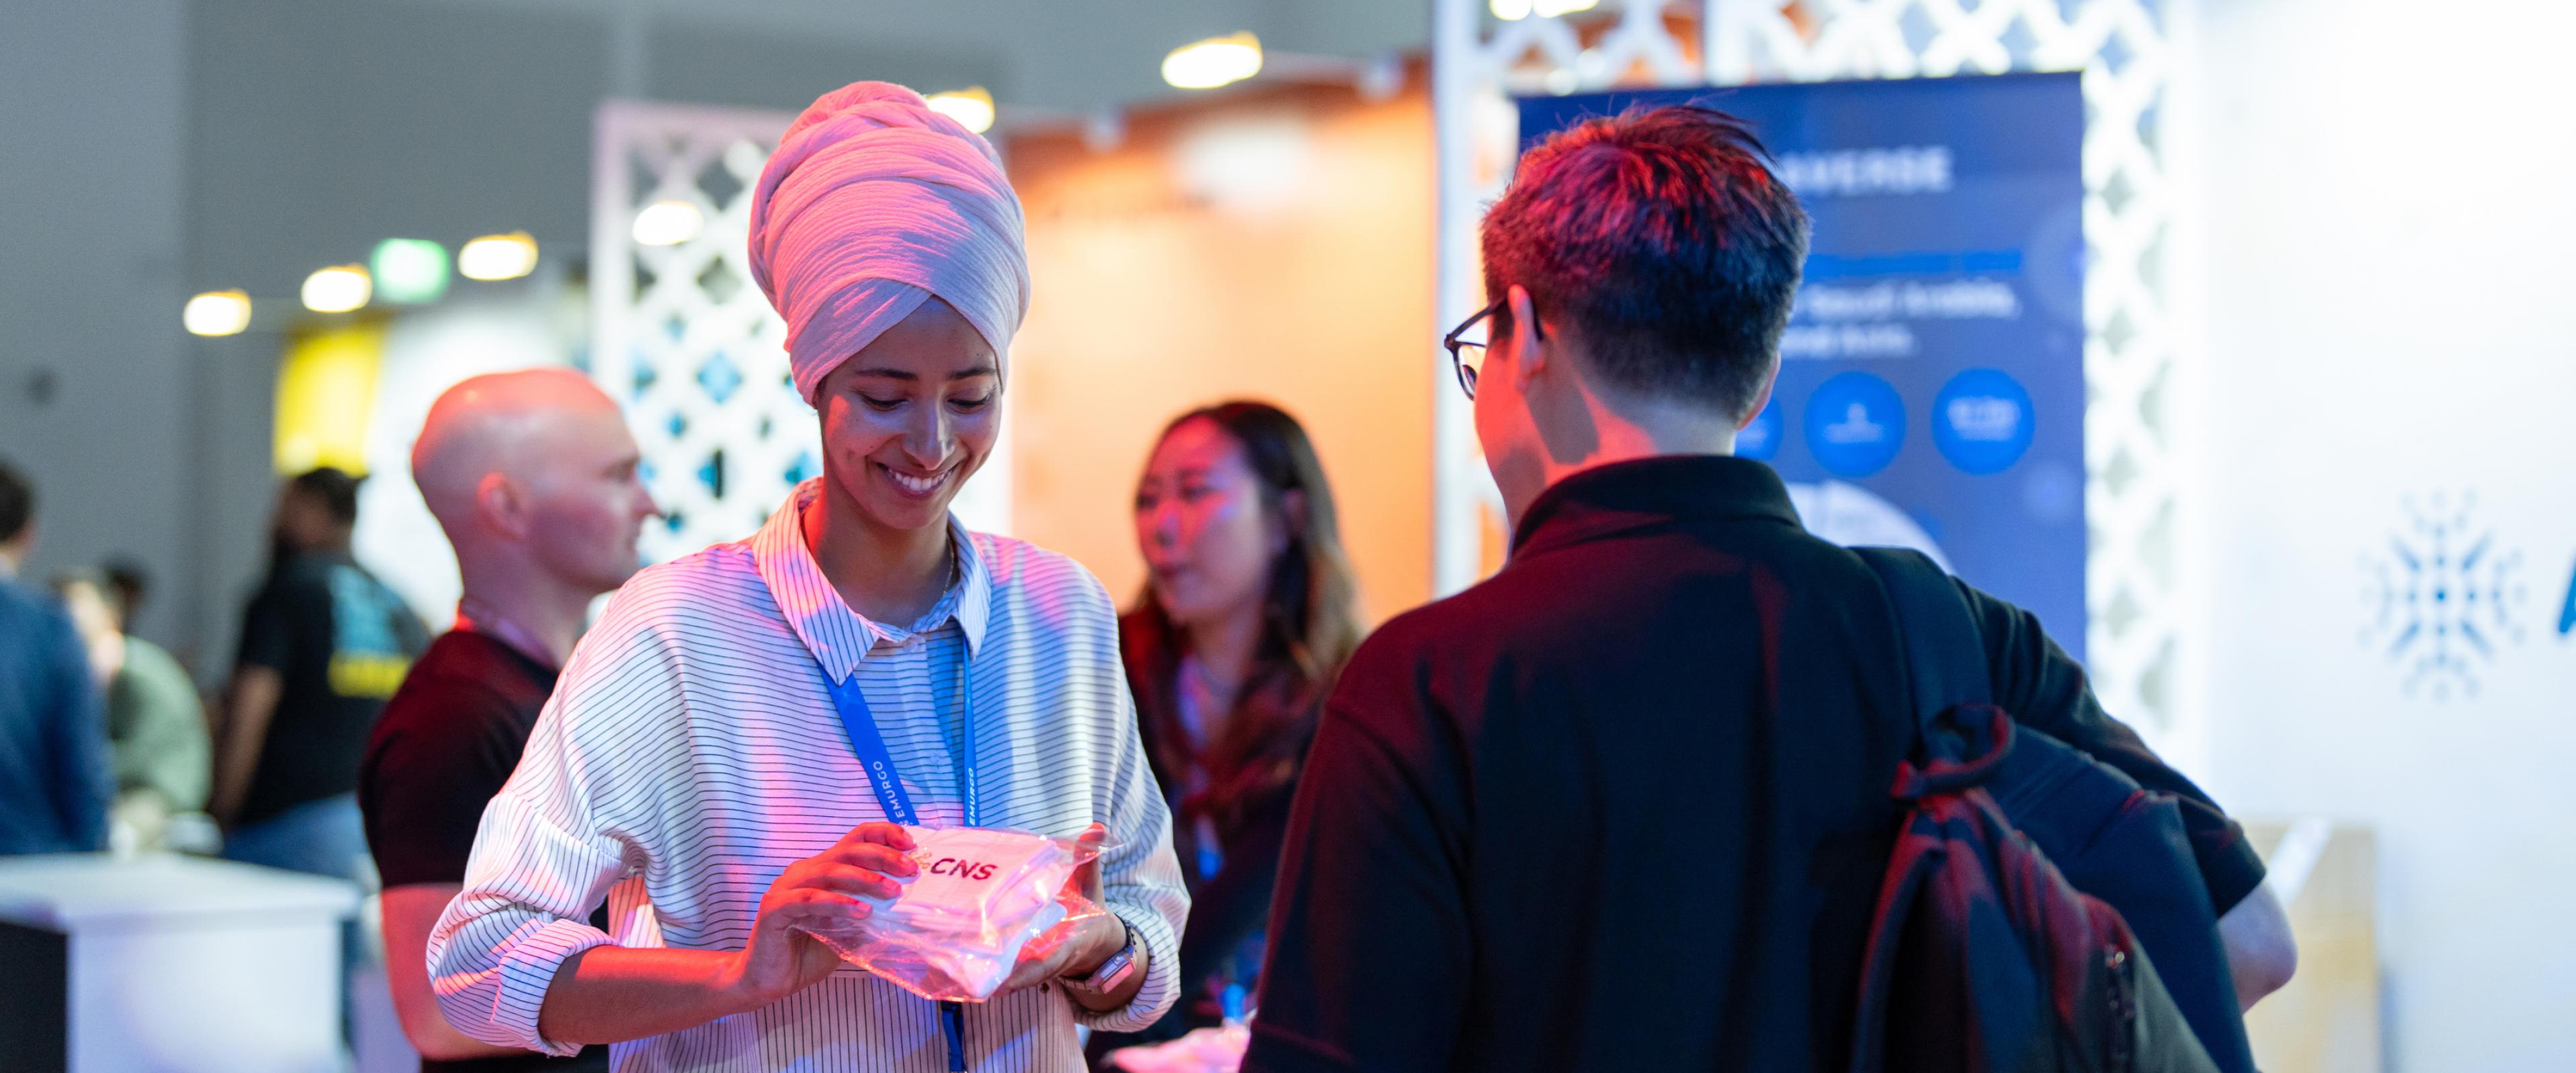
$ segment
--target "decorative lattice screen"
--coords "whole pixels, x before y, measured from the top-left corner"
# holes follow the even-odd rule
[[[648,468],[647,484],[666,511],[665,525],[648,530],[644,553],[656,561],[753,532],[797,480],[820,470],[815,417],[787,381],[783,325],[751,280],[744,248],[751,187],[790,115],[613,102],[601,109],[596,132],[591,280],[594,322],[591,375],[626,407]],[[631,236],[637,210],[664,199],[692,202],[706,219],[697,236],[675,246],[643,246]]]
[[[2195,505],[2188,486],[2192,353],[2174,306],[2191,292],[2175,237],[2192,218],[2171,176],[2179,121],[2173,19],[2188,16],[2186,0],[1711,0],[1706,5],[1629,0],[1622,9],[1573,16],[1604,23],[1586,35],[1563,19],[1489,20],[1479,0],[1436,0],[1434,49],[1441,206],[1440,305],[1444,325],[1462,318],[1482,303],[1474,273],[1474,219],[1506,181],[1515,132],[1506,93],[1586,91],[1633,84],[1713,84],[2080,70],[2088,114],[2085,148],[2087,463],[2089,665],[2103,701],[2188,765],[2204,747],[2186,676],[2196,664],[2187,625],[2198,604],[2188,535]],[[1460,400],[1451,390],[1440,396],[1436,578],[1444,592],[1472,582],[1480,565],[1480,535],[1493,499]]]
[[[785,327],[752,280],[745,250],[752,187],[792,115],[611,101],[598,115],[595,145],[591,277],[593,312],[592,376],[626,407],[648,469],[647,484],[667,513],[663,526],[647,529],[644,554],[657,561],[753,533],[796,483],[820,472],[818,420],[791,385],[783,345]],[[953,506],[970,528],[1006,530],[1010,470],[1008,434]],[[644,246],[633,239],[632,224],[640,208],[666,199],[693,202],[706,220],[698,235],[675,246]]]

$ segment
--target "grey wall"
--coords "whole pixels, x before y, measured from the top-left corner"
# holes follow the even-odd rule
[[[796,110],[825,92],[859,79],[891,81],[931,91],[980,84],[1006,94],[1012,64],[991,45],[941,47],[812,39],[776,29],[739,27],[668,19],[651,28],[644,96],[658,100],[786,111]]]
[[[30,572],[35,578],[109,554],[138,555],[166,584],[138,626],[148,635],[169,641],[184,633],[185,612],[171,587],[191,574],[190,467],[197,370],[188,365],[177,313],[183,300],[186,157],[187,6],[179,0],[64,0],[0,5],[0,200],[0,443],[0,451],[38,484],[40,541]]]
[[[399,233],[453,243],[491,230],[528,229],[544,243],[578,244],[587,231],[590,120],[597,103],[610,95],[793,111],[823,91],[862,77],[900,81],[927,89],[984,84],[1007,106],[1075,113],[1175,93],[1159,81],[1160,57],[1175,44],[1218,33],[1254,28],[1277,50],[1365,55],[1418,43],[1428,30],[1421,0],[880,0],[865,4],[788,0],[751,6],[700,0],[197,0],[187,55],[190,286],[240,286],[286,299],[313,267],[363,256],[376,240]]]
[[[199,5],[188,98],[193,172],[190,223],[194,285],[245,285],[254,295],[292,298],[305,274],[328,263],[362,260],[378,240],[395,234],[456,243],[479,234],[520,229],[569,243],[586,234],[589,116],[606,83],[607,56],[598,22],[564,14],[526,13],[505,17],[456,8],[302,0],[213,0]]]
[[[1198,37],[1252,28],[1276,51],[1365,55],[1418,44],[1428,35],[1425,0],[602,0],[23,0],[0,8],[0,228],[12,254],[0,262],[0,451],[38,479],[46,503],[36,573],[113,554],[139,555],[163,581],[139,631],[189,655],[209,682],[228,660],[234,618],[259,566],[273,485],[269,461],[275,367],[303,275],[322,265],[363,259],[378,239],[403,234],[455,244],[480,233],[527,229],[559,266],[587,237],[591,118],[600,100],[620,96],[789,111],[854,78],[883,78],[930,89],[985,84],[1006,107],[1077,114],[1175,93],[1158,80],[1163,53]],[[189,293],[228,287],[250,290],[261,311],[252,333],[215,341],[185,336],[176,314]]]
[[[1428,0],[1282,0],[1264,5],[1256,28],[1265,41],[1280,49],[1366,58],[1388,51],[1428,47],[1430,13]]]

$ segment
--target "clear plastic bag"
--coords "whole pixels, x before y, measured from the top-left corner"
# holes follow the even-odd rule
[[[936,1001],[982,1002],[990,998],[1012,972],[1024,948],[1060,924],[1106,912],[1081,894],[1075,877],[1102,852],[1099,843],[996,828],[906,828],[916,846],[908,855],[919,865],[917,875],[897,879],[905,888],[892,900],[868,899],[870,914],[845,924],[802,928],[845,959],[915,994]]]
[[[1112,1067],[1125,1073],[1238,1073],[1247,1052],[1250,1039],[1248,1027],[1240,1023],[1230,1023],[1222,1027],[1196,1029],[1178,1039],[1157,1045],[1124,1048],[1110,1052],[1107,1059]]]

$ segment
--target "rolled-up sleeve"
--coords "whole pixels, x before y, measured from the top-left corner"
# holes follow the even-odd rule
[[[434,992],[446,1017],[460,1032],[484,1042],[568,1056],[580,1047],[546,1039],[537,1030],[545,994],[563,963],[574,955],[612,940],[584,921],[622,872],[619,858],[566,828],[565,817],[548,813],[562,801],[533,799],[505,791],[484,814],[462,892],[447,907],[432,933],[427,953]]]
[[[1106,815],[1100,820],[1108,829],[1108,849],[1101,860],[1105,906],[1128,924],[1147,962],[1142,988],[1127,1006],[1100,1014],[1075,1007],[1080,1022],[1100,1031],[1133,1032],[1150,1026],[1172,1007],[1180,994],[1179,940],[1190,905],[1172,838],[1169,811],[1145,756],[1130,693],[1117,654],[1114,609],[1104,589],[1086,575],[1096,612],[1085,624],[1102,631],[1107,640],[1099,666],[1092,668],[1114,691],[1116,712],[1112,728],[1115,760]]]
[[[569,1056],[580,1047],[542,1037],[538,1020],[548,989],[566,959],[613,939],[586,922],[640,851],[631,835],[615,832],[596,807],[598,783],[610,770],[636,780],[633,728],[652,726],[654,709],[678,703],[665,660],[656,658],[649,630],[621,629],[615,602],[574,658],[536,725],[519,766],[482,815],[460,894],[451,901],[431,933],[426,956],[434,990],[444,1016],[462,1033],[488,1043]]]
[[[2222,916],[2263,883],[2266,867],[2243,830],[2206,792],[2155,754],[2132,728],[2105,712],[2091,689],[2083,667],[2047,636],[2035,615],[1960,582],[1959,587],[1979,620],[1996,699],[2020,723],[2052,735],[2130,776],[2145,788],[2174,795],[2198,866],[2215,909]]]

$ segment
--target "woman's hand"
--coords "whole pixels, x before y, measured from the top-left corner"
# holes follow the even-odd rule
[[[1127,929],[1114,914],[1103,912],[1090,916],[1063,922],[1025,944],[1015,968],[997,993],[1008,993],[1069,976],[1086,976],[1127,944]]]
[[[767,1005],[823,980],[842,962],[836,952],[796,927],[845,925],[867,917],[872,908],[860,898],[893,899],[901,890],[898,878],[916,875],[917,865],[907,854],[915,846],[908,832],[897,824],[874,822],[858,825],[831,848],[786,868],[761,899],[748,946],[736,955],[734,987],[747,1009]]]
[[[1113,914],[1103,911],[1062,922],[1023,945],[1015,969],[1000,988],[1000,994],[1042,984],[1060,977],[1087,975],[1127,945],[1127,927]],[[1100,866],[1096,856],[1077,869],[1064,886],[1064,895],[1101,910],[1103,893]],[[1077,840],[1095,853],[1106,838],[1106,827],[1094,822]]]

